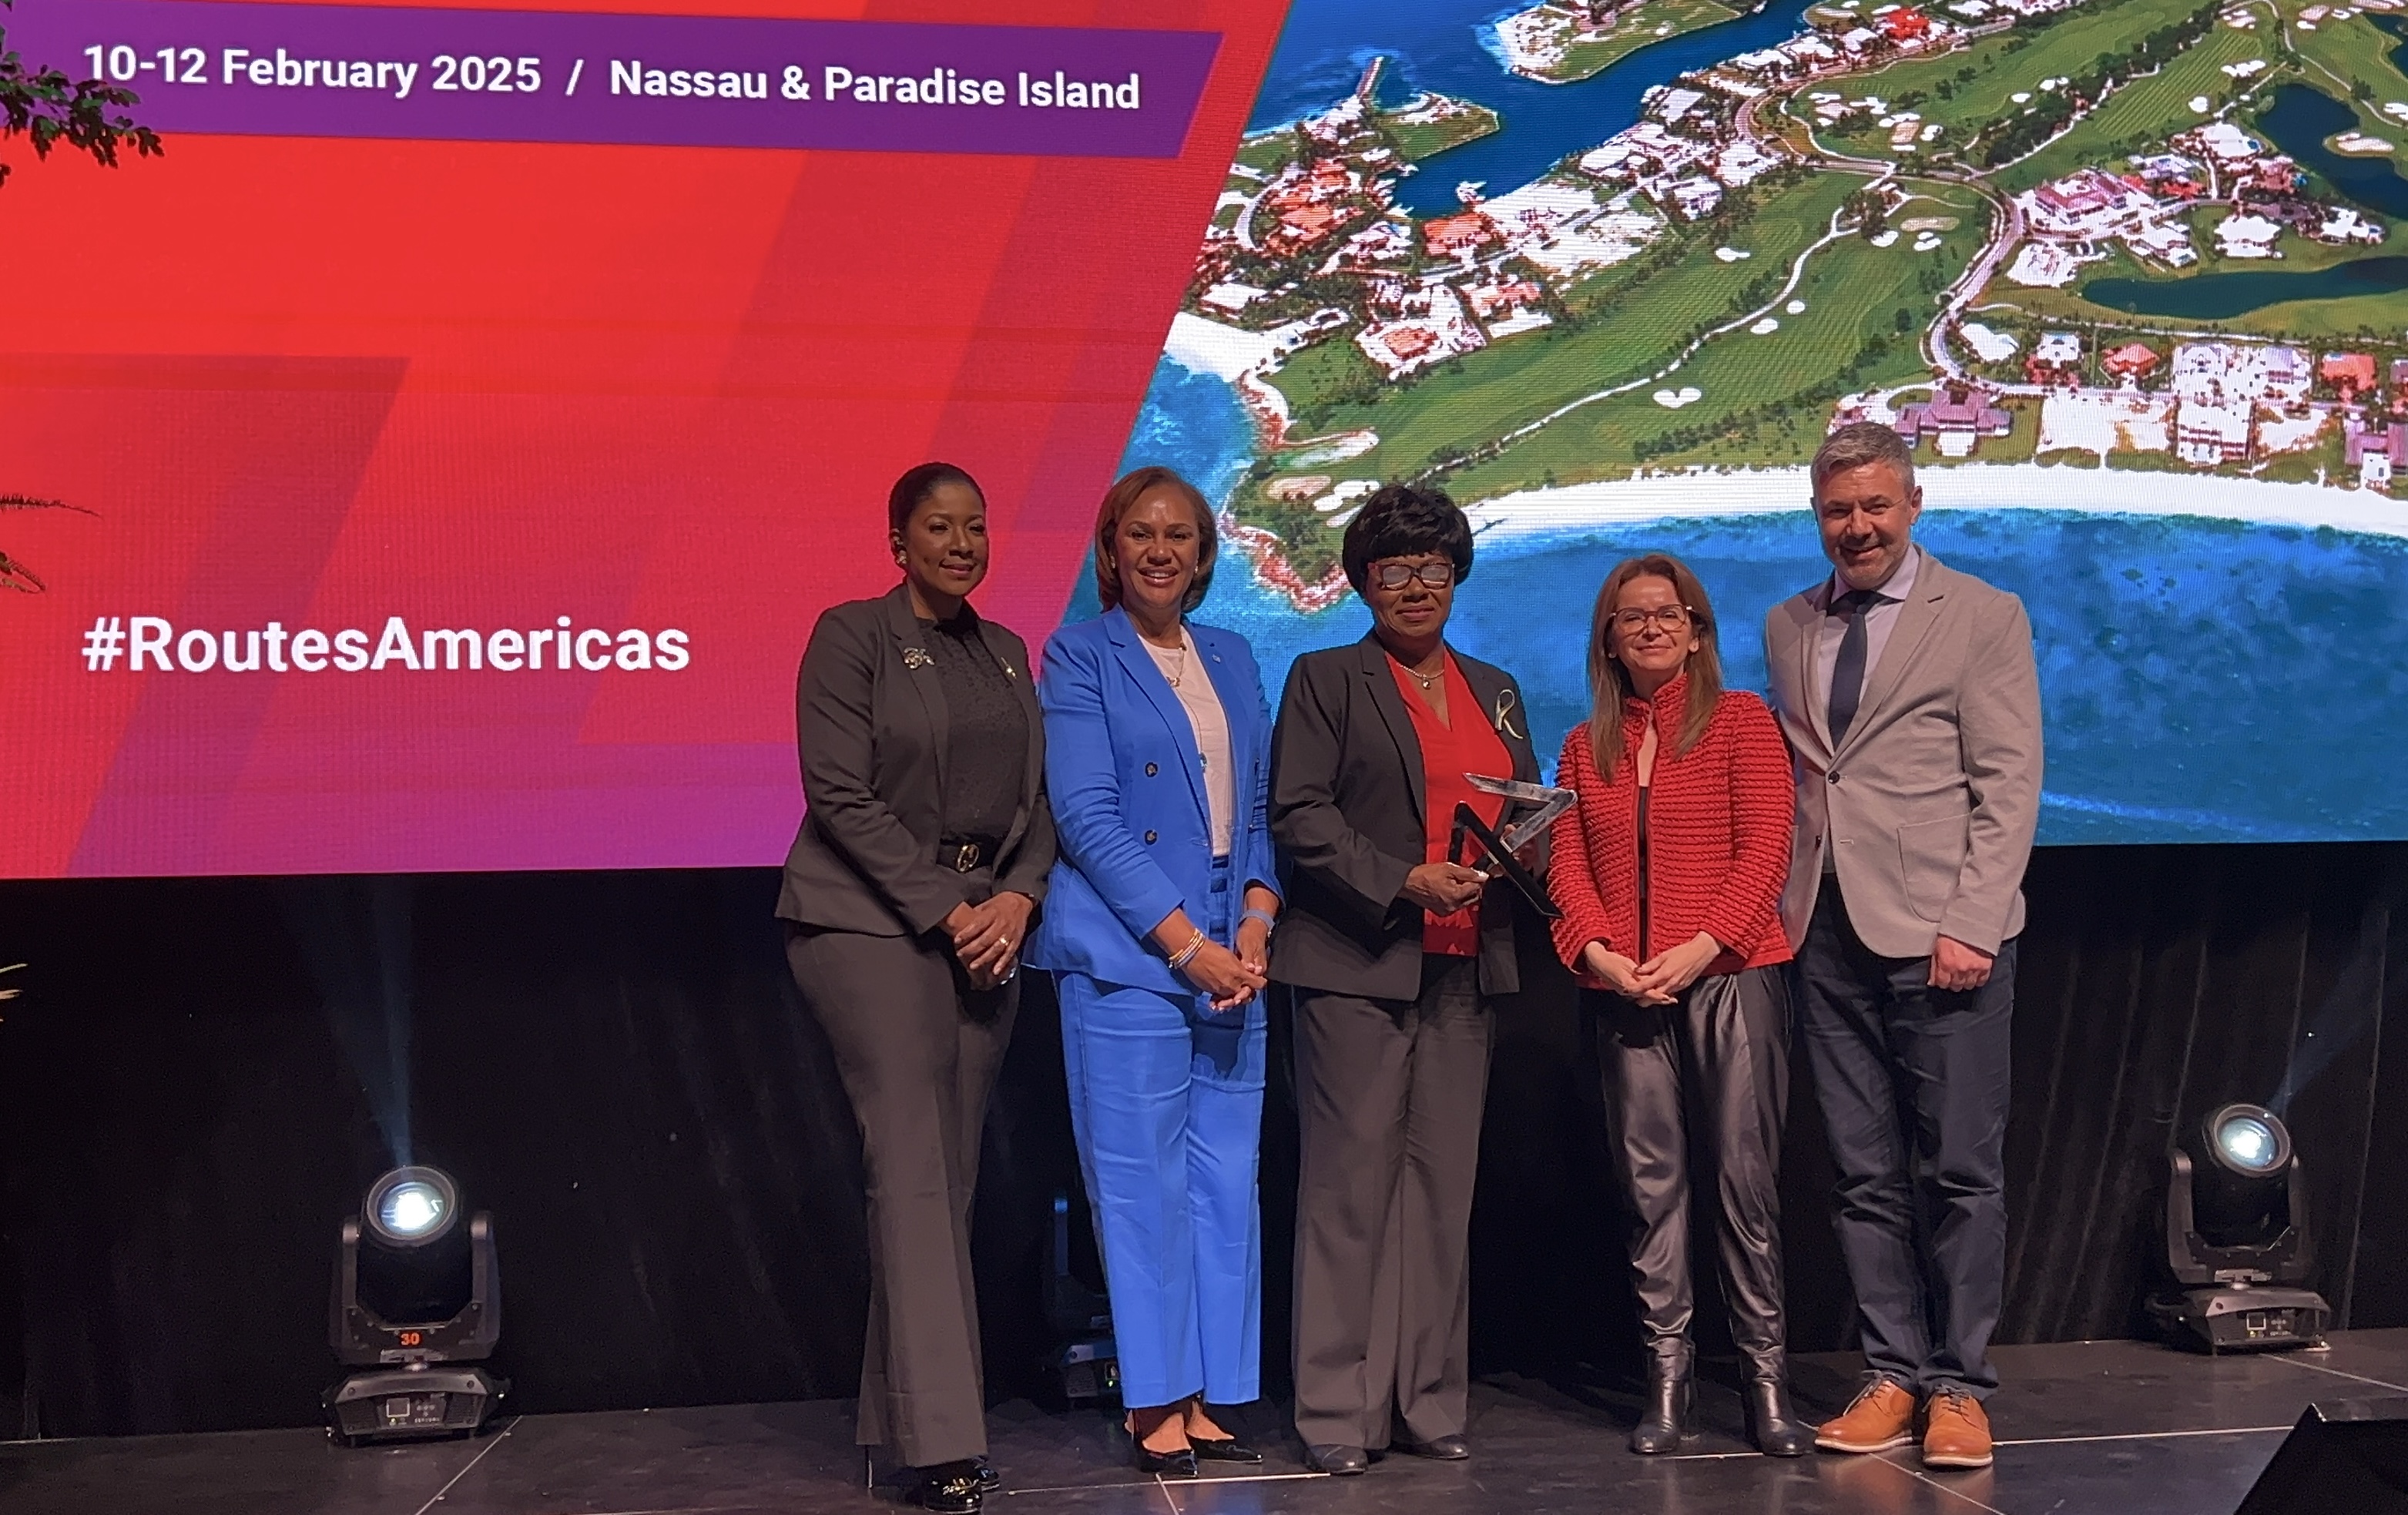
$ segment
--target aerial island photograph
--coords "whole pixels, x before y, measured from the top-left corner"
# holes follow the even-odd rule
[[[1342,528],[1362,498],[1389,479],[1441,487],[1473,516],[1490,593],[1465,592],[1468,646],[1522,671],[1542,751],[1587,710],[1579,673],[1591,585],[1618,556],[1654,547],[1682,553],[1722,588],[1720,640],[1735,681],[1760,688],[1762,611],[1819,576],[1803,464],[1832,427],[1865,419],[1895,425],[1923,468],[1931,550],[2020,593],[2031,608],[2050,701],[2045,840],[2255,840],[2397,826],[2404,800],[2364,807],[2380,776],[2348,760],[2267,786],[2262,762],[2307,720],[2336,727],[2338,750],[2372,755],[2408,733],[2408,2],[1956,0],[1949,4],[1551,0],[1530,7],[1301,0],[1294,8],[1203,242],[1128,452],[1205,479],[1251,569],[1216,592],[1212,609],[1254,636],[1274,668],[1358,612],[1338,563]],[[2233,713],[2220,693],[2235,675],[2300,691],[2310,707]]]

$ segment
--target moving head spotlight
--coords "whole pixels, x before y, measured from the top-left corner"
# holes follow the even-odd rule
[[[472,1434],[481,1426],[509,1385],[480,1367],[437,1365],[477,1364],[492,1356],[499,1336],[498,1275],[490,1215],[464,1216],[457,1184],[438,1168],[412,1165],[392,1170],[370,1186],[358,1215],[342,1222],[331,1307],[330,1341],[342,1363],[377,1370],[352,1374],[324,1396],[331,1427],[347,1444]]]
[[[2319,1346],[2331,1310],[2319,1294],[2301,1287],[2307,1273],[2304,1182],[2289,1133],[2280,1119],[2258,1105],[2231,1104],[2211,1112],[2191,1140],[2171,1152],[2166,1220],[2168,1259],[2176,1280],[2189,1287],[2150,1301],[2150,1313],[2170,1335],[2193,1338],[2212,1352]]]

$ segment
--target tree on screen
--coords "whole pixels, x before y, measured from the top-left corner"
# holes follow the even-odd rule
[[[48,585],[25,564],[0,550],[0,588],[29,593],[44,593]],[[21,494],[0,494],[0,511],[9,512],[36,509],[64,509],[95,516],[95,512],[62,501],[43,499]]]
[[[156,132],[136,122],[126,110],[139,102],[133,91],[97,79],[73,80],[54,66],[28,66],[18,52],[7,46],[5,28],[0,30],[0,142],[22,136],[29,141],[37,159],[45,159],[60,145],[87,154],[102,166],[117,166],[121,151],[129,149],[138,156],[160,156],[165,147]],[[36,594],[48,586],[29,566],[0,550],[0,588]],[[13,493],[0,493],[0,512],[61,509],[95,513],[63,502]],[[11,165],[0,161],[0,186],[5,184]],[[0,9],[12,5],[14,0],[0,0]]]
[[[152,129],[137,124],[125,110],[138,103],[138,96],[129,89],[96,79],[75,81],[54,66],[26,64],[19,53],[7,46],[5,30],[0,30],[0,140],[26,136],[39,160],[62,145],[86,153],[104,166],[116,166],[121,150],[129,148],[139,156],[157,156],[165,150],[162,140]],[[0,162],[0,185],[5,183],[11,165]],[[0,0],[0,9],[11,6],[14,0]]]

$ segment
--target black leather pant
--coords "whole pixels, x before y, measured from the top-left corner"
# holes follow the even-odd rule
[[[1701,979],[1670,1006],[1641,1006],[1613,994],[1590,992],[1583,996],[1595,1017],[1611,1139],[1633,1220],[1629,1249],[1642,1326],[1655,1371],[1680,1374],[1690,1371],[1693,1297],[1689,1238],[1691,1133],[1684,1104],[1702,1124],[1696,1146],[1710,1164],[1720,1202],[1717,1243],[1732,1336],[1753,1376],[1780,1376],[1785,1369],[1778,1171],[1788,1085],[1789,993],[1785,970],[1773,966]]]

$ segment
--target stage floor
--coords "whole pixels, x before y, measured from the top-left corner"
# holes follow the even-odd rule
[[[1471,1462],[1441,1465],[1392,1455],[1360,1479],[1334,1480],[1302,1471],[1298,1449],[1264,1412],[1268,1465],[1246,1475],[1155,1481],[1126,1467],[1126,1439],[1096,1411],[1048,1415],[1025,1404],[1001,1406],[990,1418],[1007,1489],[987,1502],[993,1515],[1448,1515],[1457,1512],[1779,1512],[1783,1515],[2220,1515],[2232,1509],[2310,1401],[2408,1394],[2408,1329],[2336,1334],[2328,1351],[2209,1359],[2137,1342],[2100,1342],[1999,1349],[2004,1386],[1990,1406],[2000,1441],[1994,1469],[1927,1474],[1907,1451],[1878,1457],[1766,1460],[1741,1444],[1736,1395],[1715,1388],[1701,1396],[1706,1431],[1684,1455],[1641,1460],[1623,1446],[1634,1408],[1627,1392],[1511,1378],[1486,1379],[1475,1388]],[[892,1488],[866,1489],[844,1403],[826,1402],[514,1418],[479,1440],[346,1451],[314,1430],[0,1444],[0,1515],[839,1515],[897,1508]],[[1803,1358],[1795,1370],[1801,1401],[1836,1406],[1854,1390],[1852,1360]]]

